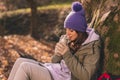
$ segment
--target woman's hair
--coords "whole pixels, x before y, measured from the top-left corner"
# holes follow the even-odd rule
[[[68,43],[70,50],[72,53],[73,54],[81,47],[82,43],[86,40],[88,36],[87,32],[81,32],[75,31],[79,34],[78,35],[77,39]]]

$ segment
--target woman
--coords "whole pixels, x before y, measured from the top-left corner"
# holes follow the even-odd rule
[[[85,17],[85,13],[83,9],[81,4],[78,2],[73,2],[72,7],[72,11],[69,13],[64,22],[64,27],[66,30],[66,34],[61,36],[61,37],[59,41],[56,45],[55,49],[55,53],[53,57],[52,58],[52,63],[41,63],[30,59],[20,58],[16,61],[13,67],[9,77],[8,80],[92,80],[98,68],[99,59],[100,55],[100,44],[99,35],[96,34],[94,30],[94,29],[87,28],[87,25]]]

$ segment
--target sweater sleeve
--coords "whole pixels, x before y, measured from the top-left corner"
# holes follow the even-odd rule
[[[73,76],[75,76],[77,79],[82,80],[90,80],[93,74],[95,73],[97,65],[99,60],[100,53],[99,49],[100,50],[98,46],[93,46],[94,48],[94,53],[91,54],[87,53],[89,54],[84,57],[84,60],[82,64],[79,59],[80,58],[77,58],[68,51],[67,53],[63,55],[63,58],[66,64],[70,70]],[[81,55],[77,56],[79,57]]]

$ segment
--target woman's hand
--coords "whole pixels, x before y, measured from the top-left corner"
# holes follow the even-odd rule
[[[62,42],[58,42],[55,47],[55,53],[59,55],[64,55],[69,49],[67,45],[68,44],[66,44]]]

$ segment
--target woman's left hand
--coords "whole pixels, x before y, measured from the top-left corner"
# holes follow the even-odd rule
[[[62,42],[58,42],[55,47],[55,52],[61,55],[64,55],[69,49],[67,45]]]

